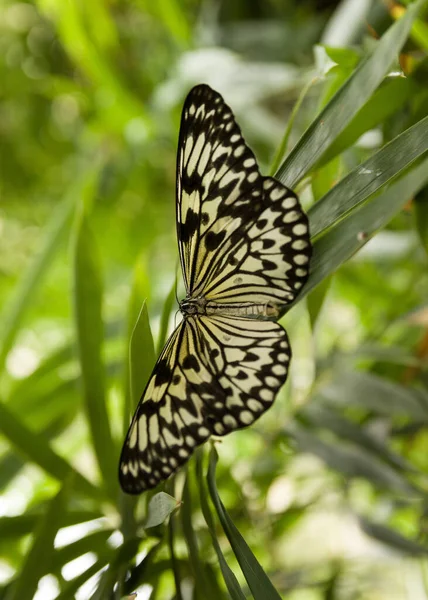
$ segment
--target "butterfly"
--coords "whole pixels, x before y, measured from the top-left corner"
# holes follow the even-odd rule
[[[286,332],[276,321],[286,305],[295,299],[308,277],[311,252],[308,221],[295,194],[276,179],[260,175],[254,155],[245,142],[231,110],[220,94],[204,84],[192,88],[184,103],[179,136],[177,162],[176,213],[178,246],[186,296],[179,304],[183,319],[168,340],[155,366],[132,420],[120,458],[119,477],[122,490],[134,495],[154,487],[167,478],[186,462],[195,449],[212,435],[221,436],[250,425],[270,407],[287,376],[291,352]]]

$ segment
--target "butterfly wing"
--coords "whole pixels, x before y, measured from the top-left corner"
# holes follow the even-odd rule
[[[189,324],[194,330],[194,335],[198,342],[200,360],[212,377],[210,385],[204,385],[200,393],[204,403],[202,411],[207,429],[214,435],[224,435],[234,430],[248,426],[261,416],[272,404],[279,390],[286,380],[291,354],[287,335],[284,329],[275,321],[232,317],[221,315],[203,316]]]
[[[182,269],[187,292],[195,297],[203,286],[203,266],[213,253],[235,234],[242,224],[244,215],[248,221],[254,213],[253,205],[260,202],[262,195],[262,178],[259,172],[254,155],[244,142],[239,126],[235,122],[232,112],[219,94],[206,85],[198,85],[191,90],[184,103],[180,129],[177,160],[177,235]]]
[[[248,426],[270,407],[279,389],[286,379],[290,354],[287,336],[282,327],[275,322],[218,316],[186,318],[171,336],[154,369],[132,421],[123,447],[119,469],[119,477],[122,488],[128,493],[137,494],[154,487],[169,476],[189,458],[195,448],[212,435],[224,435],[236,429]]]
[[[220,304],[244,305],[248,304],[263,305],[272,304],[279,309],[294,300],[308,278],[311,249],[307,216],[302,210],[295,194],[273,178],[267,177],[263,179],[263,203],[257,218],[239,232],[235,239],[231,238],[227,245],[202,267],[202,274],[204,283],[202,294],[208,299]]]
[[[191,89],[184,105],[180,130],[177,169],[177,233],[182,267],[187,291],[192,297],[203,296],[218,303],[237,304],[261,304],[272,303],[279,308],[293,301],[307,279],[310,249],[308,221],[295,194],[275,179],[261,176],[253,154],[246,144],[230,109],[219,94],[204,84]]]
[[[190,396],[196,372],[193,367],[193,360],[188,358],[196,354],[195,341],[186,321],[183,321],[172,334],[156,364],[137,408],[127,434],[120,459],[119,470],[119,478],[122,489],[128,493],[137,494],[154,487],[167,477],[186,461],[195,444],[204,442],[210,432],[202,429],[203,421],[200,415],[200,402],[194,402]]]

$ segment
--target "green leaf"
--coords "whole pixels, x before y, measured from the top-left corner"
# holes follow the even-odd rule
[[[314,241],[310,276],[299,297],[299,301],[322,281],[337,270],[339,266],[347,260],[362,247],[373,234],[387,223],[412,195],[425,185],[428,180],[428,160],[425,160],[378,195],[372,197],[364,204],[341,220],[324,235]]]
[[[102,557],[99,557],[97,561],[82,573],[64,584],[61,593],[54,600],[75,600],[76,594],[79,588],[108,564],[113,553],[112,549],[108,552],[104,553]]]
[[[312,330],[314,329],[331,284],[331,277],[327,277],[324,281],[319,284],[307,297],[307,306]]]
[[[400,552],[405,555],[416,556],[424,555],[428,554],[428,548],[425,546],[415,541],[406,538],[397,532],[383,525],[371,521],[363,517],[359,517],[360,528],[368,535],[373,538]]]
[[[417,194],[414,200],[414,206],[416,225],[421,241],[426,253],[428,254],[428,188],[424,188],[419,194]]]
[[[142,306],[136,323],[131,335],[130,346],[130,372],[132,413],[133,412],[143,393],[153,369],[156,360],[155,355],[153,339],[150,326],[146,302],[144,302]],[[129,416],[128,418],[128,426],[129,424]]]
[[[312,123],[279,169],[276,177],[285,184],[292,188],[311,170],[371,96],[388,72],[407,38],[414,20],[422,8],[427,4],[427,0],[419,0],[410,6],[406,13],[400,20],[393,24],[383,36],[370,56],[363,60],[351,76],[338,91],[316,119]]]
[[[417,421],[428,422],[428,411],[417,392],[409,387],[401,385],[383,377],[370,373],[354,371],[345,371],[339,375],[330,383],[321,388],[320,393],[329,403],[338,406],[351,406],[364,407],[379,414],[387,416],[404,416]]]
[[[16,537],[16,538],[21,537],[33,532],[36,527],[37,522],[42,518],[42,514],[39,510],[38,512],[30,514],[29,513],[11,517],[0,517],[0,540]],[[64,518],[63,526],[78,524],[95,519],[100,518],[102,513],[95,511],[68,511]]]
[[[169,521],[167,528],[168,530],[168,542],[170,554],[171,569],[173,574],[175,586],[175,596],[176,600],[184,600],[183,597],[181,587],[182,578],[181,571],[178,558],[177,558],[175,550],[175,537],[176,537],[174,520],[171,518]],[[174,487],[172,483],[170,487]]]
[[[163,539],[149,550],[147,554],[131,571],[129,578],[124,583],[125,591],[129,593],[136,589],[148,579],[148,575],[153,569],[155,559],[158,553],[164,544]]]
[[[196,536],[192,523],[192,511],[194,511],[194,504],[191,497],[189,475],[188,471],[183,491],[181,512],[183,533],[187,547],[195,584],[196,592],[199,598],[204,598],[207,600],[220,600],[217,594],[211,587],[206,575],[204,563],[201,560]]]
[[[300,108],[310,89],[316,81],[316,78],[308,82],[303,88],[293,108],[288,121],[282,140],[273,160],[269,175],[273,176],[280,166],[281,161],[287,150],[289,140],[296,117],[299,112]]]
[[[206,523],[211,536],[212,543],[218,558],[220,567],[225,584],[232,600],[245,600],[245,596],[242,591],[238,581],[233,572],[228,565],[225,559],[218,541],[214,520],[208,502],[204,476],[203,475],[202,460],[202,450],[196,450],[196,474],[199,490],[201,508]]]
[[[148,511],[147,518],[144,524],[144,528],[147,529],[162,524],[167,518],[170,515],[181,505],[175,498],[164,492],[159,492],[152,497],[148,505]]]
[[[360,423],[355,423],[344,417],[337,411],[333,410],[327,406],[322,406],[322,398],[316,396],[309,405],[302,410],[304,420],[319,428],[324,428],[348,442],[352,442],[368,451],[373,453],[376,459],[380,458],[384,460],[393,467],[403,472],[418,472],[413,466],[398,454],[390,450],[383,442],[368,431]]]
[[[316,237],[336,223],[348,213],[360,205],[387,183],[410,167],[414,162],[428,151],[428,116],[395,138],[367,160],[355,168],[330,191],[310,208],[309,212],[311,233],[312,237]]]
[[[114,531],[113,529],[104,529],[106,530],[96,531],[62,547],[56,548],[52,561],[51,568],[51,572],[59,574],[63,566],[69,562],[89,552],[92,552],[101,555],[105,553],[109,548],[107,541]]]
[[[389,117],[398,111],[409,98],[414,90],[412,82],[404,77],[389,77],[357,113],[348,125],[338,136],[324,155],[321,160],[317,163],[317,167],[324,165],[330,161],[336,156],[355,143],[362,134],[375,127],[386,122]]]
[[[77,220],[75,227],[75,236],[73,252],[74,260],[74,295],[75,317],[78,350],[81,370],[84,401],[92,442],[103,479],[111,498],[115,498],[118,486],[115,475],[115,469],[111,467],[116,463],[117,458],[110,428],[106,405],[104,371],[102,356],[102,350],[104,337],[102,315],[102,294],[100,270],[93,237],[86,214],[83,210]]]
[[[124,568],[134,559],[138,552],[139,545],[141,540],[135,537],[125,541],[120,547],[115,550],[113,557],[110,561],[108,568],[102,575],[96,591],[91,595],[90,600],[105,600],[106,598],[110,598],[116,583],[119,579],[119,577]]]
[[[160,331],[159,332],[157,347],[157,356],[159,356],[162,351],[166,341],[168,331],[169,319],[176,297],[177,277],[176,275],[173,285],[170,290],[164,304],[161,317]]]
[[[21,453],[31,462],[36,464],[52,476],[63,483],[73,471],[75,485],[83,492],[88,495],[100,499],[105,499],[103,493],[80,474],[64,459],[54,452],[43,436],[35,433],[21,423],[4,404],[0,402],[0,429],[5,436],[17,449]]]
[[[388,490],[401,495],[416,495],[416,490],[411,486],[403,475],[362,448],[349,444],[329,443],[314,435],[314,431],[308,432],[299,427],[287,427],[287,434],[291,435],[296,442],[300,452],[308,452],[312,453],[321,459],[331,468],[343,474],[346,479],[360,477],[367,479],[379,488]]]
[[[126,363],[130,366],[126,371],[123,435],[126,435],[133,412],[142,394],[150,374],[149,367],[154,364],[155,360],[153,339],[149,321],[146,300],[149,290],[148,276],[144,267],[142,257],[136,263],[128,308],[128,315],[126,357]],[[134,332],[138,333],[134,340]],[[143,374],[140,378],[140,370]]]
[[[17,578],[11,590],[8,595],[8,600],[31,600],[36,592],[38,583],[42,577],[50,572],[52,559],[55,553],[54,546],[54,540],[59,529],[63,524],[67,503],[71,488],[71,478],[68,478],[64,483],[61,489],[58,493],[50,502],[47,510],[35,532],[33,542],[24,560],[23,565]]]
[[[214,445],[211,450],[209,466],[207,478],[209,492],[213,503],[222,526],[240,566],[246,580],[255,600],[281,600],[279,595],[273,585],[228,514],[218,494],[215,479],[215,471],[218,458]]]

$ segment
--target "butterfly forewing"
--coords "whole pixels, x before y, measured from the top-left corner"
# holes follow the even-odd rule
[[[218,303],[236,304],[249,303],[265,305],[270,303],[280,308],[294,300],[307,278],[310,253],[309,231],[307,217],[302,211],[296,195],[274,179],[263,177],[263,202],[256,219],[251,221],[248,227],[241,229],[234,243],[231,242],[225,250],[216,254],[204,270],[204,280],[203,295]]]
[[[251,221],[251,214],[255,215],[254,205],[260,203],[262,194],[262,178],[259,172],[254,155],[245,143],[240,130],[234,119],[232,112],[218,93],[205,85],[195,86],[184,103],[179,139],[177,163],[177,235],[183,274],[187,292],[197,296],[204,287],[204,266],[218,253],[231,246],[227,242]]]

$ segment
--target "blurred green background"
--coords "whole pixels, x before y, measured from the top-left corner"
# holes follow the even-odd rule
[[[32,2],[1,0],[0,15],[0,600],[120,599],[137,590],[139,600],[238,598],[304,600],[428,600],[428,386],[427,367],[428,345],[428,31],[426,1],[396,3],[377,0],[217,0],[40,0]],[[250,429],[229,436],[216,446],[220,462],[207,487],[205,477],[209,445],[164,490],[183,504],[152,491],[136,501],[122,496],[116,478],[118,458],[127,425],[161,346],[176,321],[175,161],[181,105],[190,87],[204,81],[220,92],[231,107],[265,175],[272,172],[297,191],[310,216],[314,242],[312,273],[304,298],[281,320],[289,332],[294,355],[290,377],[272,409]]]

